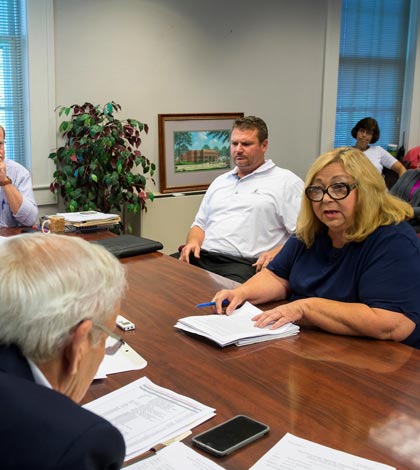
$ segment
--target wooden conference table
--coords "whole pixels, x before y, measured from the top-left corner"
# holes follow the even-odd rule
[[[84,401],[88,402],[143,376],[164,387],[197,400],[216,409],[216,416],[193,430],[196,434],[237,414],[247,414],[269,425],[271,429],[268,435],[222,459],[214,458],[223,468],[234,470],[246,470],[288,432],[303,438],[353,454],[394,466],[400,470],[420,469],[420,351],[397,343],[338,336],[312,330],[302,330],[297,336],[239,348],[234,346],[223,349],[204,340],[186,334],[173,327],[178,318],[198,313],[195,304],[210,300],[217,289],[234,286],[233,282],[160,253],[155,253],[123,259],[128,275],[129,288],[122,305],[122,314],[136,323],[136,331],[122,333],[128,343],[146,359],[149,365],[143,370],[116,374],[92,384]],[[191,446],[191,436],[183,441]]]

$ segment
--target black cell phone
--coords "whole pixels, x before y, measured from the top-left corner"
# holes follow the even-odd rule
[[[192,443],[196,446],[216,456],[221,457],[225,456],[266,434],[269,430],[269,426],[244,415],[238,415],[223,423],[193,437]]]

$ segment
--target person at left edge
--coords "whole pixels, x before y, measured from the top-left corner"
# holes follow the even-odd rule
[[[84,396],[104,355],[115,353],[123,343],[114,332],[119,303],[125,287],[125,274],[123,265],[104,248],[76,237],[65,237],[61,235],[34,233],[11,237],[0,245],[0,439],[1,470],[116,470],[121,468],[125,457],[125,442],[119,430],[103,418],[81,407],[78,403]],[[108,339],[105,346],[108,335],[115,340],[112,344]]]
[[[19,225],[30,226],[35,223],[38,215],[38,209],[33,192],[31,179],[29,171],[17,162],[5,158],[5,129],[0,125],[0,201],[1,205],[0,210],[0,227],[14,227]]]

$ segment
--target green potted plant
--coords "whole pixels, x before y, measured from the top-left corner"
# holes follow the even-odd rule
[[[63,120],[59,127],[59,131],[65,140],[65,144],[49,155],[56,165],[56,169],[53,175],[54,179],[50,185],[51,192],[61,197],[66,212],[93,210],[109,213],[121,214],[124,222],[125,211],[136,213],[146,208],[146,199],[153,200],[153,193],[146,191],[146,175],[152,179],[156,166],[140,152],[141,132],[148,133],[148,125],[134,119],[118,120],[114,114],[121,110],[120,104],[109,102],[103,106],[86,103],[82,105],[58,106],[59,116],[69,116],[69,120]],[[123,222],[122,229],[126,229]]]

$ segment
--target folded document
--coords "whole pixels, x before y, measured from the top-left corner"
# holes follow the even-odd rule
[[[94,378],[97,379],[105,379],[108,375],[127,371],[143,369],[147,365],[147,361],[141,356],[130,346],[126,342],[115,354],[109,355],[105,355],[98,369]],[[108,337],[106,341],[106,346],[113,344],[112,338]]]
[[[240,346],[296,335],[299,331],[299,326],[292,323],[288,323],[274,330],[269,329],[269,326],[262,328],[256,327],[252,318],[263,311],[246,301],[242,307],[238,308],[230,315],[219,315],[215,314],[186,317],[181,319],[176,323],[175,327],[188,332],[203,336],[215,342],[222,347],[233,344]]]

